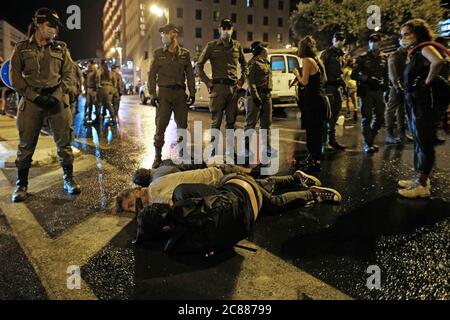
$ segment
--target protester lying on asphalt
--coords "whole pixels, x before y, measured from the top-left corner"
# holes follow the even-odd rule
[[[175,164],[172,160],[168,159],[162,161],[161,165],[155,169],[147,169],[143,168],[139,169],[134,173],[133,178],[133,183],[139,186],[145,187],[149,187],[152,182],[157,180],[162,177],[170,174],[195,170],[204,169],[213,167],[221,169],[225,169],[227,173],[241,173],[248,174],[255,177],[260,175],[261,165],[259,165],[252,169],[243,167],[237,165],[225,164],[216,164],[216,162],[212,161],[207,164],[206,163],[198,164]]]
[[[123,191],[116,199],[116,209],[118,213],[128,212],[137,213],[138,233],[138,240],[157,238],[161,237],[170,238],[165,250],[172,253],[190,252],[205,253],[222,250],[231,247],[241,240],[247,238],[253,225],[264,206],[273,206],[278,209],[284,208],[288,205],[305,205],[311,202],[320,203],[325,202],[338,203],[343,199],[337,190],[321,187],[321,181],[298,170],[292,176],[274,177],[263,179],[255,179],[245,174],[235,173],[224,176],[216,186],[210,184],[200,183],[180,184],[174,189],[171,201],[164,203],[157,203],[153,201],[151,188],[144,188],[140,187]],[[304,190],[276,194],[284,189],[301,188]],[[172,181],[175,174],[163,177]],[[195,174],[202,170],[194,170]]]

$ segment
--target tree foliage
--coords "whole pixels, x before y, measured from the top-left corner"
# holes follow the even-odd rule
[[[312,35],[318,42],[321,47],[329,45],[331,39],[334,32],[339,31],[344,31],[350,42],[355,42],[359,40],[366,41],[368,34],[374,31],[367,28],[367,21],[369,17],[366,9],[371,5],[376,5],[380,7],[381,11],[381,28],[378,32],[385,38],[392,38],[397,37],[400,28],[403,23],[412,18],[421,18],[425,20],[437,31],[439,21],[441,21],[445,13],[445,9],[441,5],[440,0],[330,0],[314,0],[310,2],[298,4],[296,11],[290,16],[290,26],[296,38],[299,39],[307,35]]]

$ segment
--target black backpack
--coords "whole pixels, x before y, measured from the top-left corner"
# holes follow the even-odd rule
[[[434,41],[430,41],[428,42],[424,42],[413,48],[409,53],[411,55],[415,54],[419,49],[429,45],[434,46],[443,56],[445,60],[444,66],[442,68],[439,75],[435,77],[435,78],[431,84],[432,92],[433,96],[433,100],[438,108],[439,114],[444,108],[446,111],[450,102],[450,84],[449,80],[450,70],[450,51],[444,46]]]

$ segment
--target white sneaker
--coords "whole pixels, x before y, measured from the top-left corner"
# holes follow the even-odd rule
[[[416,185],[415,187],[408,189],[402,189],[398,191],[399,195],[403,196],[403,197],[411,199],[424,198],[430,198],[431,196],[431,189],[429,186],[425,187],[421,185]]]
[[[413,179],[415,180],[402,180],[398,182],[399,187],[405,189],[409,189],[414,188],[419,185],[419,183],[417,179]],[[429,178],[427,181],[427,187],[431,187],[431,182]]]
[[[315,201],[319,203],[326,202],[333,202],[338,203],[342,201],[342,197],[340,193],[336,190],[329,188],[317,187],[314,187],[310,188],[310,191],[314,193],[315,197]]]
[[[318,187],[322,186],[322,185],[321,181],[317,178],[311,175],[309,175],[305,173],[302,171],[299,170],[295,172],[294,175],[296,175],[300,178],[301,184],[302,186],[310,188],[309,187],[317,186]]]

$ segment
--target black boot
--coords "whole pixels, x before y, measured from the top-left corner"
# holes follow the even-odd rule
[[[81,193],[81,189],[80,185],[76,182],[73,176],[73,165],[63,166],[64,178],[64,188],[69,194],[74,195],[79,194]]]
[[[155,147],[155,159],[152,166],[152,169],[156,169],[159,168],[162,163],[162,148],[159,148]]]
[[[25,168],[23,169],[18,169],[17,173],[16,188],[12,196],[12,202],[17,203],[25,201],[28,196],[27,189],[28,184],[28,180],[29,168]]]

